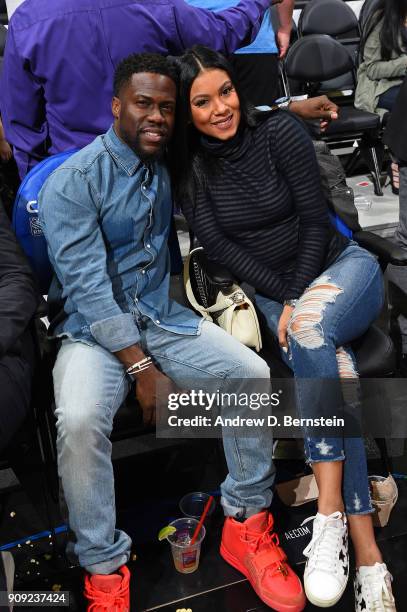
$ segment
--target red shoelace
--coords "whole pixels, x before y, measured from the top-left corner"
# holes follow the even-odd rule
[[[128,589],[128,585],[120,586],[119,589],[113,592],[104,592],[95,588],[89,580],[85,588],[85,594],[92,602],[88,608],[88,612],[92,612],[92,610],[96,610],[100,607],[108,612],[128,612],[128,608],[126,607],[126,601]]]
[[[273,521],[269,514],[267,521],[267,525],[264,531],[260,533],[246,528],[246,529],[240,537],[241,541],[248,542],[254,553],[257,551],[261,545],[269,545],[273,548],[278,550],[279,554],[282,554],[283,558],[276,561],[271,561],[268,570],[272,572],[272,574],[281,573],[286,578],[288,575],[288,570],[286,564],[286,559],[284,551],[280,547],[278,535],[272,531]]]

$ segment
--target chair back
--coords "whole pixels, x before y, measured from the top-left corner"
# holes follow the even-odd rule
[[[78,149],[74,149],[51,156],[37,164],[26,176],[23,180],[17,193],[13,211],[12,225],[15,233],[27,257],[36,276],[40,291],[43,295],[47,295],[53,274],[53,270],[48,258],[47,245],[40,223],[38,215],[38,195],[47,177]]]
[[[358,20],[354,12],[344,0],[312,0],[306,4],[301,13],[298,26],[300,36],[305,36],[313,34],[326,34],[336,38],[346,35],[353,38],[358,37],[359,33],[359,25]]]
[[[286,75],[289,79],[294,79],[309,84],[320,84],[324,81],[336,78],[354,71],[355,66],[353,58],[346,48],[337,41],[328,35],[314,34],[299,39],[289,49],[284,64],[284,68]]]

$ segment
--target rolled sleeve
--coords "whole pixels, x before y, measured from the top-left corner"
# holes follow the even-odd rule
[[[133,316],[129,313],[124,313],[98,321],[90,325],[90,329],[93,336],[97,342],[99,344],[111,352],[116,352],[140,341],[140,335],[138,329],[135,325]]]

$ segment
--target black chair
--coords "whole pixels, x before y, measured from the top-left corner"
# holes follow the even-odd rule
[[[300,16],[298,28],[300,37],[316,34],[325,34],[330,36],[345,46],[353,58],[356,65],[358,63],[360,36],[359,22],[354,12],[344,0],[311,0],[303,9]],[[354,86],[352,71],[348,73],[322,84],[322,88],[326,90],[352,90]]]
[[[372,175],[376,195],[383,195],[380,179],[381,175],[380,168],[384,148],[380,140],[380,118],[377,114],[357,109],[353,105],[353,98],[348,99],[340,92],[324,89],[323,84],[343,75],[351,74],[353,81],[353,91],[356,85],[356,68],[354,60],[346,48],[336,40],[327,35],[313,34],[299,39],[289,50],[284,62],[283,73],[286,86],[289,90],[288,79],[294,79],[302,84],[302,91],[312,97],[317,95],[326,94],[335,100],[340,107],[339,118],[330,124],[322,139],[330,143],[346,142],[353,143],[356,139],[359,145],[350,158],[347,168],[348,173],[358,158],[362,155]]]
[[[328,34],[334,38],[339,39],[344,44],[349,41],[356,42],[360,39],[359,23],[356,15],[347,3],[342,0],[312,0],[305,5],[300,15],[298,25],[298,29],[300,37],[312,34]]]

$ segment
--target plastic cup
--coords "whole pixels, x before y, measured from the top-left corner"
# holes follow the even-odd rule
[[[205,527],[203,525],[193,546],[190,543],[193,535],[199,521],[192,518],[181,518],[170,523],[170,525],[176,528],[176,532],[168,536],[168,540],[170,543],[175,567],[178,572],[186,574],[194,572],[199,567],[199,562],[201,545],[206,533]]]
[[[179,501],[179,507],[183,515],[187,517],[199,520],[204,510],[206,504],[210,496],[209,494],[202,492],[194,492],[186,495]],[[204,524],[208,524],[216,506],[216,502],[214,499],[205,519]]]
[[[354,199],[354,203],[357,210],[365,211],[370,210],[371,206],[372,206],[372,202],[371,198],[369,198],[363,195],[357,194],[355,194]]]

